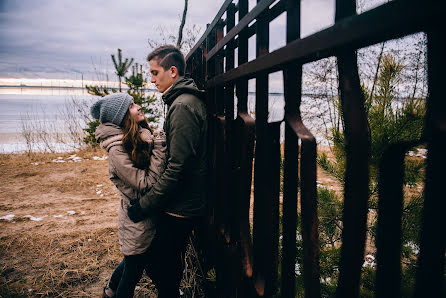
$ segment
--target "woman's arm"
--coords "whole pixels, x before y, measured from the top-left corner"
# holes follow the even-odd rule
[[[139,169],[134,166],[127,152],[125,152],[121,146],[116,146],[111,148],[109,152],[109,165],[118,178],[130,187],[141,193],[145,193],[155,182],[155,179],[148,174],[145,170]]]

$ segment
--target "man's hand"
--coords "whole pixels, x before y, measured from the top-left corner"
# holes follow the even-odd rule
[[[134,202],[135,200],[132,200],[131,204],[132,205],[127,208],[127,214],[130,219],[134,222],[136,223],[141,221],[147,217],[147,216],[144,212],[144,211],[140,205],[139,200],[137,200]]]

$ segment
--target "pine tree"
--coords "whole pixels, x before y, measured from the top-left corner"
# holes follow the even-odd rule
[[[122,58],[122,53],[121,49],[118,48],[118,61],[116,61],[115,55],[112,54],[111,56],[116,72],[117,75],[119,79],[119,89],[120,93],[122,91],[121,84],[121,78],[124,77],[132,63],[134,59],[130,57],[130,61],[127,57],[123,63]]]

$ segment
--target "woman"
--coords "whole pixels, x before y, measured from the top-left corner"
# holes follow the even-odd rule
[[[124,258],[113,273],[108,284],[104,290],[104,297],[132,297],[137,283],[140,279],[144,270],[147,271],[146,252],[155,234],[155,220],[153,216],[137,223],[132,222],[127,214],[127,208],[134,202],[154,184],[164,169],[166,158],[166,146],[164,134],[154,136],[140,107],[133,102],[133,98],[128,93],[115,93],[104,97],[91,107],[91,114],[101,122],[95,132],[96,139],[109,154],[109,168],[110,178],[121,193],[121,197],[118,212],[118,234],[120,246]]]

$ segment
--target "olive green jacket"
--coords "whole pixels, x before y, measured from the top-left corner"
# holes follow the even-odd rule
[[[166,137],[168,156],[166,168],[160,178],[140,200],[140,204],[144,211],[149,214],[153,212],[164,211],[188,217],[204,215],[206,203],[206,176],[208,164],[208,155],[207,142],[208,126],[206,106],[204,101],[205,97],[204,92],[198,89],[193,80],[180,77],[162,97],[168,109],[164,125]]]

